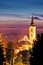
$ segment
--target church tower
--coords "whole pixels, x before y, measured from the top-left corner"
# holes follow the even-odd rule
[[[34,19],[32,15],[31,23],[29,29],[29,39],[31,44],[33,44],[33,42],[36,38],[36,27],[34,23],[34,20],[32,19]]]

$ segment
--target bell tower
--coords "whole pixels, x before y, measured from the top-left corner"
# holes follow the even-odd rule
[[[34,19],[32,15],[31,23],[29,29],[29,39],[31,44],[33,44],[33,42],[36,38],[36,27],[34,23]]]

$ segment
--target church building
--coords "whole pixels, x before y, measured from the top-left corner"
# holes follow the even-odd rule
[[[33,44],[33,42],[36,38],[36,27],[34,23],[34,19],[32,15],[31,23],[29,27],[29,39],[31,44]]]
[[[27,42],[29,43],[25,43],[28,44],[31,49],[33,46],[33,41],[37,40],[36,39],[36,27],[34,21],[34,17],[32,15],[31,23],[29,27],[29,33],[28,31],[29,35],[29,36],[26,35],[20,40],[17,42],[23,42],[21,41]],[[25,46],[25,44],[23,45]]]

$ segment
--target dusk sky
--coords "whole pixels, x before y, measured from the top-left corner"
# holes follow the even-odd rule
[[[21,28],[25,27],[29,27],[28,26],[31,21],[31,17],[34,16],[34,21],[37,27],[40,28],[38,27],[43,28],[43,0],[0,0],[0,22],[0,27],[15,27],[19,26],[18,27],[23,27]],[[9,23],[11,25],[9,26]],[[2,24],[4,24],[4,25],[1,25]],[[5,25],[6,24],[8,24],[8,25]],[[43,30],[42,28],[41,31]],[[16,24],[17,24],[18,25],[16,25]],[[20,24],[21,25],[19,25],[19,24]]]
[[[11,41],[13,41],[14,42],[14,46],[18,44],[15,43],[15,41],[17,42],[18,38],[20,40],[21,39],[25,36],[23,35],[27,35],[29,38],[29,24],[30,26],[32,15],[34,18],[34,22],[36,26],[36,34],[40,34],[43,33],[43,0],[0,0],[0,33],[2,34],[2,38],[4,39],[1,39],[5,42],[8,41],[6,42]],[[0,36],[1,38],[1,34]],[[33,32],[33,34],[34,34],[34,33]],[[21,45],[21,44],[20,43],[20,45]]]
[[[33,13],[36,14],[43,14],[43,0],[0,0],[0,14],[8,15],[8,14],[12,15],[10,14],[14,15],[14,14],[19,16],[20,15],[24,15],[28,16]]]
[[[42,20],[43,16],[43,0],[0,0],[0,20],[9,20],[22,21],[28,20],[32,15],[36,17],[34,18],[40,20],[40,17]]]

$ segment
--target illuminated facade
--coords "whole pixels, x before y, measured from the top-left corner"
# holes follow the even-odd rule
[[[32,15],[32,20],[31,20],[31,23],[29,27],[29,36],[26,35],[21,40],[17,41],[20,42],[23,41],[27,43],[25,44],[24,45],[22,44],[23,47],[19,47],[23,49],[23,47],[25,47],[25,50],[27,48],[29,49],[29,48],[32,48],[33,47],[33,41],[35,41],[36,40],[36,27],[34,23],[34,20],[33,20],[34,19]],[[28,45],[28,47],[25,46]],[[28,48],[28,47],[30,47]]]
[[[26,35],[20,40],[17,41],[19,42],[24,41],[28,41],[29,43],[29,39],[27,35]]]
[[[36,38],[36,27],[34,23],[33,17],[32,15],[31,25],[30,23],[29,32],[29,39],[31,44],[33,44],[33,42]]]

